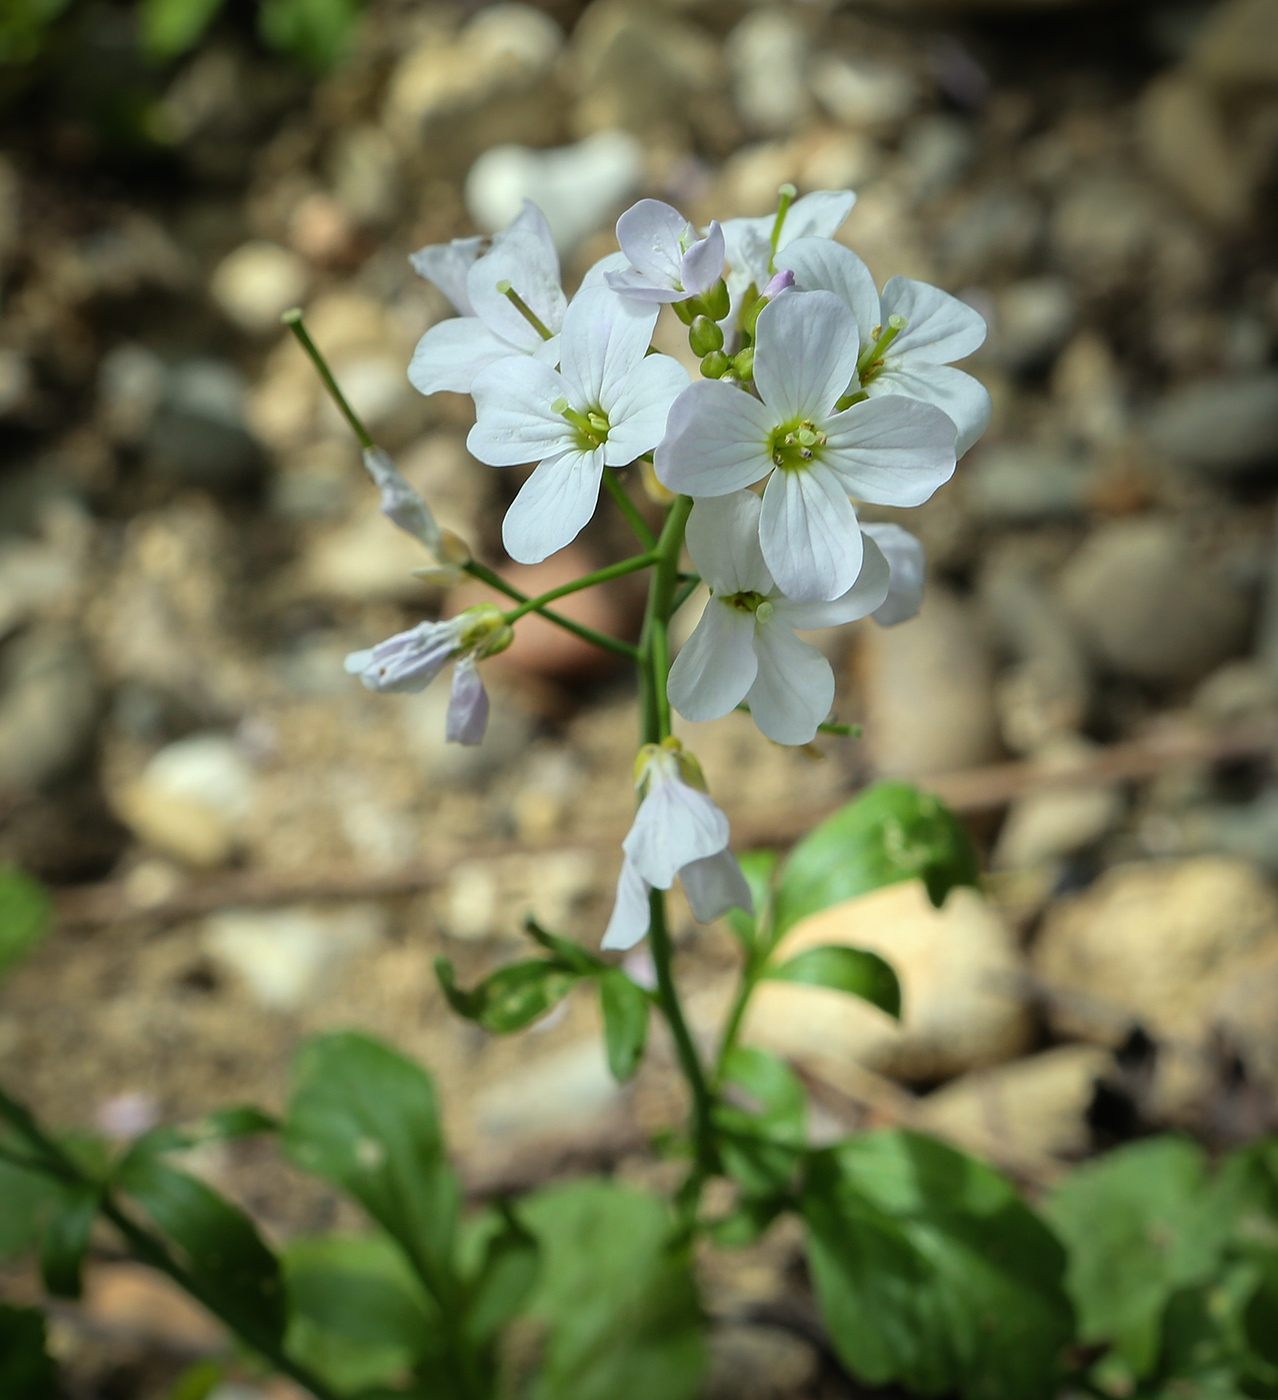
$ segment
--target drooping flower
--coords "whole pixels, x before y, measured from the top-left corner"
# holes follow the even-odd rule
[[[983,343],[988,327],[978,312],[960,300],[927,283],[899,276],[889,279],[880,296],[869,269],[855,253],[830,239],[804,238],[791,243],[778,255],[777,265],[793,271],[800,291],[825,290],[837,295],[850,307],[858,325],[861,348],[854,386],[867,395],[903,395],[936,405],[950,416],[957,428],[957,455],[961,457],[990,424],[991,403],[988,391],[974,377],[952,367],[952,362],[972,354]]]
[[[708,795],[700,766],[678,741],[670,737],[659,744],[645,745],[636,761],[636,787],[642,798],[630,831],[623,842],[624,857],[614,909],[601,946],[622,951],[635,945],[648,933],[650,917],[648,894],[652,888],[668,890],[679,875],[696,920],[708,924],[734,906],[751,912],[753,897],[735,858],[728,849],[729,833],[728,820]]]
[[[363,462],[380,494],[381,512],[398,527],[414,537],[435,557],[436,566],[413,571],[418,576],[440,584],[455,581],[470,556],[469,548],[454,532],[440,527],[422,496],[402,475],[384,450],[374,447],[363,450]]]
[[[918,614],[923,600],[926,561],[923,546],[917,538],[895,523],[883,522],[862,525],[863,533],[872,539],[885,556],[889,569],[889,583],[886,599],[870,614],[879,625],[889,627],[910,620]]]
[[[717,220],[712,222],[705,236],[700,238],[691,224],[671,205],[652,199],[642,199],[620,216],[616,226],[617,237],[629,266],[606,274],[607,284],[619,294],[642,301],[662,303],[682,302],[710,291],[722,276],[725,254],[724,232]]]
[[[367,649],[348,654],[343,665],[348,674],[358,675],[366,688],[383,693],[418,693],[431,683],[451,659],[456,661],[446,722],[446,740],[465,745],[477,745],[483,740],[490,704],[475,663],[507,648],[514,636],[501,610],[493,604],[478,604],[449,619],[422,623]]]
[[[668,693],[672,706],[687,719],[698,722],[723,717],[745,699],[758,729],[775,742],[794,745],[809,743],[829,715],[835,694],[835,676],[826,657],[794,632],[841,625],[871,614],[889,595],[889,567],[873,538],[866,538],[864,563],[852,589],[834,601],[797,603],[780,593],[759,547],[760,499],[748,490],[697,502],[688,521],[686,541],[693,562],[712,595],[693,633],[679,653],[669,674]]]
[[[490,364],[513,355],[535,355],[553,364],[557,354],[553,341],[562,324],[567,302],[561,287],[559,259],[545,219],[537,207],[526,200],[522,215],[493,239],[491,248],[482,254],[472,238],[420,250],[413,264],[448,296],[463,315],[431,326],[419,341],[407,371],[411,383],[426,396],[442,390],[469,394],[476,375]]]
[[[832,601],[845,595],[856,581],[863,561],[862,535],[850,495],[875,504],[906,506],[922,505],[953,473],[955,428],[945,413],[929,404],[901,396],[884,396],[838,408],[856,369],[860,340],[850,309],[831,292],[788,292],[768,304],[758,316],[753,373],[758,399],[736,384],[710,379],[693,384],[680,395],[670,411],[666,435],[653,457],[657,476],[668,489],[698,497],[716,497],[739,491],[767,477],[758,526],[762,555],[780,591],[796,602]]]
[[[606,287],[593,286],[578,293],[564,317],[558,371],[532,358],[507,358],[483,371],[473,383],[477,419],[466,443],[475,458],[496,467],[539,462],[509,508],[503,524],[503,541],[510,556],[523,563],[537,563],[572,541],[593,515],[605,467],[623,467],[654,447],[662,436],[671,404],[688,382],[687,372],[669,356],[647,354],[659,307],[618,297]]]

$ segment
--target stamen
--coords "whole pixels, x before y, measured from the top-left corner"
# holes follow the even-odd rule
[[[552,333],[513,288],[511,283],[507,280],[501,280],[496,285],[496,290],[508,299],[530,325],[536,330],[543,340],[551,340]]]
[[[888,347],[908,324],[906,318],[895,313],[888,317],[887,329],[875,328],[876,338],[868,349],[862,353],[858,360],[857,369],[858,376],[863,379],[877,367]]]

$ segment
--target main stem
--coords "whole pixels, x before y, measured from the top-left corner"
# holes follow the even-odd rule
[[[639,647],[644,742],[659,743],[670,734],[670,712],[666,689],[668,669],[668,627],[678,580],[679,558],[692,499],[681,495],[671,507],[656,547],[656,559]],[[671,1030],[679,1061],[693,1098],[692,1136],[696,1155],[695,1176],[699,1182],[717,1170],[712,1118],[713,1099],[700,1057],[688,1027],[673,977],[673,949],[666,916],[665,891],[653,888],[650,893],[650,946],[656,971],[658,1005]]]

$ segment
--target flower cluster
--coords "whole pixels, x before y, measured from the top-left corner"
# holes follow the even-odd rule
[[[714,222],[700,231],[667,203],[642,199],[617,221],[618,252],[598,261],[569,300],[546,220],[532,204],[493,239],[468,238],[420,250],[412,265],[445,295],[459,314],[427,330],[412,357],[409,379],[424,395],[443,390],[472,394],[477,415],[467,443],[474,458],[493,467],[533,465],[502,522],[504,547],[518,562],[537,563],[569,544],[590,521],[609,474],[643,460],[665,491],[691,499],[685,547],[710,599],[667,675],[655,677],[670,705],[689,721],[704,721],[746,706],[763,734],[780,744],[807,744],[830,715],[836,685],[827,659],[798,634],[871,616],[884,626],[906,621],[920,607],[925,560],[919,542],[897,525],[861,522],[859,504],[909,508],[930,499],[989,421],[989,395],[976,380],[952,366],[983,342],[985,322],[966,304],[927,284],[895,276],[879,291],[865,264],[835,237],[856,201],[851,191],[820,191],[801,198],[787,185],[774,216]],[[668,889],[679,873],[695,915],[705,921],[750,898],[728,846],[727,820],[709,798],[696,760],[669,737],[643,747],[636,771],[639,805],[604,946],[628,948],[648,929],[648,891]],[[533,599],[508,617],[492,604],[412,629],[347,659],[347,666],[375,690],[419,689],[456,660],[447,737],[470,744],[482,737],[488,703],[475,663],[510,644],[510,622],[538,603]],[[433,550],[437,577],[471,566],[464,545],[439,531],[422,501],[382,454],[365,454],[389,517]],[[702,375],[693,383],[682,362],[652,349],[653,333],[663,304],[682,322]]]

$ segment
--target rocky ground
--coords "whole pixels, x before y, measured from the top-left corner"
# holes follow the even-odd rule
[[[827,639],[840,676],[839,718],[865,722],[865,741],[824,740],[820,756],[770,746],[743,717],[684,729],[743,842],[788,841],[876,772],[917,777],[969,816],[991,867],[985,896],[959,893],[937,914],[912,886],[892,887],[800,934],[882,949],[903,975],[905,1025],[807,989],[770,987],[749,1028],[808,1072],[823,1133],[881,1121],[916,1123],[990,1156],[1034,1189],[1100,1146],[1171,1125],[1221,1145],[1278,1127],[1278,548],[1274,533],[1278,470],[1278,8],[1272,0],[1171,4],[750,5],[733,0],[413,6],[373,2],[353,56],[317,84],[226,28],[172,72],[143,69],[115,9],[90,10],[73,47],[8,92],[0,143],[0,852],[58,887],[63,917],[53,937],[0,991],[3,1072],[52,1120],[120,1136],[233,1099],[280,1105],[292,1047],[320,1026],[362,1024],[420,1055],[438,1077],[458,1156],[476,1192],[595,1162],[650,1176],[645,1137],[680,1107],[664,1045],[631,1089],[609,1080],[587,1000],[514,1042],[496,1042],[448,1015],[430,969],[442,949],[469,978],[514,952],[524,911],[591,945],[603,926],[629,809],[635,711],[630,678],[533,620],[500,662],[489,741],[475,752],[442,745],[442,695],[371,697],[341,671],[343,654],[455,603],[412,578],[417,548],[383,523],[352,441],[277,317],[296,303],[373,432],[449,524],[500,561],[499,518],[517,482],[467,458],[468,400],[418,397],[403,375],[414,341],[447,307],[406,262],[419,245],[504,223],[529,195],[546,208],[570,282],[612,244],[615,214],[640,193],[671,199],[697,220],[767,211],[780,183],[860,191],[843,237],[882,279],[900,272],[946,285],[988,316],[991,339],[969,366],[992,391],[995,421],[946,489],[908,521],[929,547],[930,595],[915,624]],[[150,1400],[181,1358],[209,1346],[208,1328],[123,1266],[103,1262],[85,1308],[62,1315],[57,1341],[81,1392]],[[824,1395],[820,1353],[796,1331],[756,1320],[796,1296],[792,1244],[782,1236],[745,1262],[705,1261],[719,1360],[712,1394],[760,1399]],[[203,1167],[279,1233],[317,1224],[332,1208],[258,1150],[212,1156]],[[680,941],[697,1024],[714,1024],[733,961],[731,940],[680,915]],[[536,592],[616,556],[625,537],[602,515],[573,548],[511,578]],[[576,601],[586,622],[634,629],[639,598],[623,585]]]

